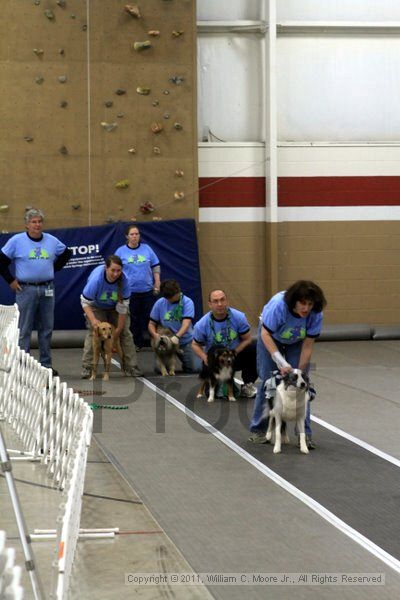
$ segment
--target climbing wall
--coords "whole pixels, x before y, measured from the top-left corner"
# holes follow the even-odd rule
[[[146,0],[129,4],[116,0],[1,0],[0,39],[0,115],[2,126],[0,141],[0,231],[14,231],[22,229],[24,211],[27,206],[41,207],[46,213],[46,227],[91,225],[117,221],[166,219],[197,216],[197,174],[195,0]]]

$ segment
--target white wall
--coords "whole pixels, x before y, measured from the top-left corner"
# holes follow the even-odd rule
[[[261,8],[265,0],[197,0],[197,16],[198,20],[224,20],[228,21],[237,20],[258,20],[261,18],[262,10]]]
[[[358,141],[400,141],[400,112],[398,108],[400,61],[400,35],[347,33],[343,35],[303,34],[279,35],[277,43],[277,85],[278,141],[330,141],[335,142]],[[209,128],[216,137],[210,136],[211,141],[259,142],[263,140],[262,105],[262,78],[264,65],[261,34],[200,34],[198,40],[198,135],[201,142]],[[400,0],[277,0],[278,20],[301,20],[400,21]],[[203,20],[261,19],[264,0],[198,0],[198,19]]]
[[[321,36],[292,35],[279,37],[277,45],[277,70],[278,140],[297,141],[391,141],[400,140],[399,82],[400,64],[400,38],[396,36]]]
[[[340,21],[400,21],[400,4],[399,0],[277,0],[277,13],[278,23],[281,21],[292,21],[296,20],[305,21],[327,20]],[[204,0],[198,0],[199,4],[203,4]],[[253,1],[249,0],[249,4]]]
[[[262,76],[262,49],[259,36],[250,34],[242,35],[207,34],[198,38],[198,129],[199,141],[203,139],[206,130],[210,129],[213,134],[223,141],[262,141]],[[210,136],[210,141],[219,141],[215,138]]]

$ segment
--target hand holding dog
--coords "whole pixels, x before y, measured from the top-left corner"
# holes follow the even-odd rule
[[[177,335],[173,335],[171,338],[171,342],[172,341],[174,345],[179,346],[180,342],[180,338]]]

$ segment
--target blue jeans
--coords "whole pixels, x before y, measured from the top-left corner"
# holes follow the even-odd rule
[[[145,344],[150,346],[148,330],[148,325],[152,308],[157,298],[151,289],[148,292],[132,293],[130,300],[131,329],[136,347],[137,346],[142,348]]]
[[[268,418],[263,418],[266,400],[265,395],[265,382],[270,378],[273,371],[278,369],[276,365],[261,339],[261,335],[259,331],[257,343],[257,369],[259,377],[261,380],[258,389],[253,410],[253,413],[250,425],[250,431],[257,431],[266,432],[268,424]],[[292,367],[297,369],[299,362],[303,341],[297,342],[291,345],[283,345],[275,341],[278,349]],[[305,431],[308,436],[312,433],[310,422],[310,403],[308,403],[307,412],[305,422]]]
[[[182,363],[183,371],[187,373],[198,373],[201,371],[202,363],[201,359],[195,354],[192,348],[191,342],[183,346],[180,346],[180,350],[184,353],[179,357]]]
[[[19,337],[19,346],[28,353],[30,350],[30,344],[31,334],[36,325],[38,333],[39,361],[44,367],[51,368],[52,364],[51,353],[51,340],[54,323],[54,308],[55,304],[54,289],[54,284],[36,285],[21,285],[22,290],[16,293],[16,302],[20,312],[19,325],[20,332]],[[52,295],[45,295],[52,293]]]

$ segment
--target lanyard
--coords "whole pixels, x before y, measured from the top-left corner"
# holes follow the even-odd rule
[[[213,339],[212,344],[218,345],[222,345],[226,347],[230,348],[232,343],[237,337],[237,333],[231,326],[230,314],[230,310],[228,308],[227,316],[224,321],[226,324],[226,329],[222,330],[216,331],[214,322],[216,321],[211,313],[210,316],[210,327]]]

